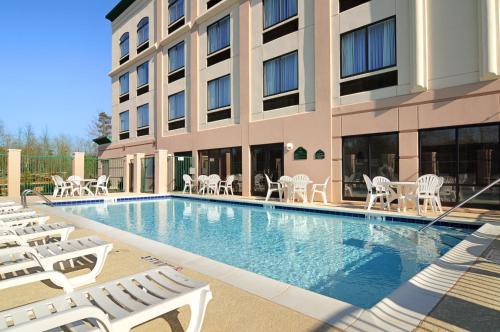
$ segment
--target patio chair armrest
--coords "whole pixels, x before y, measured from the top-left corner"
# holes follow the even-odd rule
[[[55,284],[62,287],[66,293],[73,292],[73,287],[66,276],[62,273],[58,271],[42,271],[44,272],[39,272],[21,276],[7,279],[0,281],[0,290],[7,289],[11,287],[15,287],[25,285],[36,282],[49,280]]]

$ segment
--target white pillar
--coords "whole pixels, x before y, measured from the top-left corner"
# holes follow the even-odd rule
[[[167,193],[168,189],[167,187],[168,183],[168,150],[157,150],[155,153],[155,186],[154,186],[156,194],[163,194]]]
[[[74,152],[72,158],[72,175],[74,175],[78,176],[83,179],[85,174],[84,172],[85,168],[84,160],[85,156],[85,152]]]
[[[8,149],[7,173],[8,195],[10,197],[20,197],[21,173],[21,150],[17,149]]]
[[[144,157],[144,153],[136,153],[134,159],[134,174],[133,178],[134,182],[133,189],[134,189],[134,193],[141,193],[141,182],[142,164],[142,160]]]
[[[479,7],[480,14],[481,48],[482,57],[481,66],[481,80],[487,80],[496,79],[500,75],[499,66],[499,49],[500,41],[499,43],[500,34],[499,30],[500,26],[499,18],[500,4],[497,5],[497,0],[479,0]]]
[[[428,59],[427,44],[427,11],[426,0],[412,0],[410,3],[412,24],[411,33],[412,38],[411,42],[412,48],[412,56],[414,64],[413,67],[413,73],[411,91],[414,92],[419,92],[427,90],[428,84],[428,64],[427,57]]]
[[[124,192],[129,193],[131,192],[131,184],[132,186],[134,185],[129,183],[130,179],[130,168],[129,166],[131,162],[133,159],[133,155],[132,155],[129,154],[124,157],[124,168],[123,172],[124,176]]]

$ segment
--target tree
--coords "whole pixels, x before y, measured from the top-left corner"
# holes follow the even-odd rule
[[[89,127],[89,134],[91,137],[93,139],[98,137],[107,136],[111,135],[111,116],[110,116],[104,112],[100,112],[95,120],[92,121]]]

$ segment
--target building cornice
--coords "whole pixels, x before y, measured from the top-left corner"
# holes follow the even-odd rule
[[[111,22],[112,22],[116,19],[126,10],[137,0],[121,0],[105,17]]]

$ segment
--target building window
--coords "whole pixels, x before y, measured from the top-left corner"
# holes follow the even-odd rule
[[[298,147],[294,152],[294,160],[306,160],[307,158],[307,150],[302,147]]]
[[[231,102],[230,74],[222,77],[212,80],[208,82],[208,111],[224,107],[230,106]]]
[[[137,87],[140,87],[145,85],[148,84],[149,80],[149,71],[148,62],[145,62],[137,67]]]
[[[129,130],[129,111],[126,111],[119,114],[120,122],[120,132],[128,132]]]
[[[120,96],[122,96],[129,93],[129,73],[127,72],[119,77],[120,92]]]
[[[296,50],[294,52],[284,55],[278,57],[264,62],[264,95],[265,97],[298,89],[298,54]]]
[[[341,78],[344,78],[360,74],[395,66],[396,64],[396,29],[395,25],[396,19],[394,17],[345,33],[341,35]]]
[[[169,24],[175,23],[177,21],[181,18],[184,17],[184,0],[170,0],[168,9],[169,13]]]
[[[466,199],[479,190],[492,182],[500,176],[500,124],[434,129],[420,131],[419,135],[420,149],[420,175],[429,174],[435,174],[445,179],[440,194],[441,199],[444,204],[454,205]],[[472,200],[469,205],[475,207],[498,208],[500,201],[500,186],[496,186]]]
[[[297,15],[297,0],[263,0],[264,12],[264,29],[268,28],[285,20],[289,18]]]
[[[230,46],[230,18],[231,17],[227,16],[207,27],[208,43],[208,54],[210,54]]]
[[[147,42],[149,39],[149,18],[145,17],[140,20],[140,21],[137,26],[137,28],[138,46],[143,44]]]
[[[227,148],[204,150],[200,150],[198,153],[198,167],[199,173],[204,175],[217,174],[223,179],[230,175],[235,175],[235,180],[233,183],[233,189],[235,194],[241,194],[242,185],[241,181],[242,167],[242,151],[241,147],[229,147]]]
[[[367,191],[362,174],[368,175],[372,179],[376,176],[383,176],[397,182],[399,175],[399,158],[398,133],[389,133],[385,134],[378,134],[358,136],[343,137],[343,158],[342,162],[343,170],[343,199],[365,200]]]
[[[314,159],[318,160],[322,160],[325,159],[325,155],[324,151],[320,149],[321,150],[317,150],[314,155]]]
[[[137,108],[137,128],[141,128],[148,127],[149,125],[149,104],[145,104],[138,107]]]
[[[154,170],[155,162],[155,158],[153,157],[146,157],[141,160],[142,171],[141,172],[142,177],[141,178],[141,192],[146,193],[153,193],[154,191],[154,184],[155,168]]]
[[[186,92],[182,91],[180,92],[172,95],[168,97],[169,116],[169,120],[175,120],[180,119],[185,117],[185,93]]]
[[[184,67],[185,65],[185,53],[184,42],[180,42],[168,50],[169,66],[169,73],[173,72]]]
[[[121,36],[119,45],[120,47],[120,58],[122,58],[128,55],[129,53],[129,33],[127,32]]]

